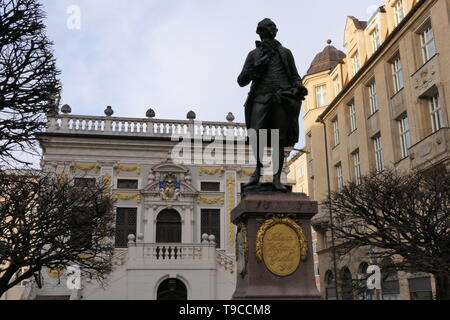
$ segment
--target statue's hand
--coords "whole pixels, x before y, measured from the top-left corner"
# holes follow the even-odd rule
[[[295,87],[291,89],[291,93],[296,97],[301,100],[305,100],[305,98],[308,94],[308,92],[307,88],[302,85],[302,86]]]

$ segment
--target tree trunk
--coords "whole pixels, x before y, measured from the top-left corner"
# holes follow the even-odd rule
[[[450,300],[450,279],[448,274],[437,274],[439,275],[435,275],[436,283],[436,300]]]
[[[2,283],[0,283],[0,299],[9,289]]]

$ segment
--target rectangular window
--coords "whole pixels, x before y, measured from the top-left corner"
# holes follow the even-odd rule
[[[436,49],[435,45],[434,36],[431,24],[430,22],[420,34],[421,42],[422,52],[424,63],[425,63],[431,59],[436,53]]]
[[[336,169],[337,185],[338,191],[341,191],[343,189],[344,185],[343,173],[343,169],[341,164],[337,164],[335,168]]]
[[[432,300],[433,298],[432,292],[431,281],[429,277],[424,277],[420,278],[416,278],[410,279],[408,280],[409,284],[410,298],[412,300]]]
[[[403,2],[402,0],[399,0],[395,3],[394,8],[394,18],[395,26],[397,26],[404,18],[405,17],[404,13]]]
[[[218,248],[220,248],[221,237],[220,232],[221,227],[220,224],[220,209],[201,209],[201,235],[206,234],[215,236],[216,246]]]
[[[317,108],[323,107],[327,105],[327,89],[326,85],[321,85],[323,86],[316,87],[316,104]]]
[[[74,178],[74,187],[82,188],[86,188],[95,186],[96,182],[96,179],[94,178]]]
[[[376,83],[374,80],[368,87],[369,92],[370,110],[370,114],[372,115],[376,113],[379,109],[377,97],[376,84]]]
[[[377,25],[372,32],[371,35],[372,44],[372,48],[373,52],[371,53],[375,53],[380,46],[381,44],[379,27]]]
[[[138,180],[124,179],[118,179],[117,184],[117,188],[120,189],[138,189]]]
[[[400,56],[398,56],[391,62],[393,78],[394,88],[394,94],[399,92],[404,86],[404,81],[402,67]]]
[[[341,90],[341,86],[339,81],[339,77],[337,75],[333,80],[334,89],[334,93],[335,97],[338,95]]]
[[[409,126],[409,121],[407,116],[406,115],[399,120],[398,119],[399,127],[400,141],[401,151],[401,155],[402,159],[403,159],[409,156],[409,149],[411,146],[411,142]]]
[[[360,59],[359,54],[357,51],[353,56],[352,58],[353,74],[354,75],[359,71],[361,66],[360,63]]]
[[[137,208],[117,208],[116,213],[116,219],[115,242],[115,248],[127,248],[128,238],[129,235],[132,234],[136,236],[137,222]]]
[[[356,185],[360,185],[361,183],[361,167],[360,154],[358,150],[357,152],[353,153],[353,157],[355,176],[355,181]]]
[[[335,118],[332,122],[333,126],[334,138],[334,146],[336,146],[340,144],[339,129],[339,127],[338,118]]]
[[[303,178],[304,176],[304,167],[302,166],[298,168],[298,174],[299,178]]]
[[[201,191],[214,192],[220,192],[220,182],[201,182]]]
[[[374,138],[373,137],[375,153],[376,167],[377,172],[381,172],[384,171],[384,158],[382,146],[381,136],[379,135]]]
[[[441,106],[439,101],[439,97],[440,96],[436,95],[429,99],[430,111],[432,126],[433,133],[437,132],[439,130],[444,127],[443,120],[443,114]]]
[[[354,132],[357,128],[357,124],[355,103],[353,100],[349,106],[350,127],[351,132]]]

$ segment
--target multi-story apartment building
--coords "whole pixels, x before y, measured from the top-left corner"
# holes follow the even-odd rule
[[[450,98],[450,43],[448,39],[450,32],[450,0],[386,0],[367,22],[351,17],[347,18],[344,41],[345,53],[331,46],[331,42],[313,61],[304,82],[310,92],[305,110],[306,149],[311,152],[306,156],[309,194],[313,199],[321,202],[330,190],[337,190],[347,181],[358,182],[361,176],[375,170],[382,171],[389,166],[406,170],[421,169],[440,164],[450,167],[450,130],[449,126]],[[322,209],[314,219],[315,227],[318,232],[318,251],[320,264],[322,295],[328,299],[354,299],[373,298],[370,294],[363,296],[356,295],[348,286],[366,272],[369,262],[367,247],[337,260],[333,253],[333,236],[329,231],[320,229],[321,221],[329,220],[331,212]],[[431,299],[434,286],[434,280],[427,274],[399,274],[383,275],[382,292],[378,298],[389,299]]]

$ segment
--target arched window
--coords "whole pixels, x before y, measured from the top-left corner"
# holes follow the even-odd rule
[[[367,273],[367,268],[368,270],[369,264],[366,262],[362,262],[359,267],[358,270],[358,283],[357,296],[359,300],[373,300],[373,292],[367,288],[367,280],[369,276]]]
[[[340,275],[341,285],[342,299],[345,300],[352,300],[354,299],[353,290],[352,275],[350,271],[347,267],[345,267],[341,270]]]
[[[336,289],[334,277],[333,273],[329,270],[330,271],[327,271],[325,275],[325,279],[326,299],[329,300],[336,300]]]
[[[156,229],[156,243],[181,243],[181,218],[179,214],[176,210],[170,209],[166,209],[159,213],[157,218]]]
[[[400,300],[400,287],[398,278],[398,274],[394,267],[392,260],[393,259],[387,258],[382,261],[381,266],[381,283],[383,300]]]
[[[187,289],[184,283],[177,279],[171,278],[164,281],[159,285],[157,293],[157,300],[187,300]]]

